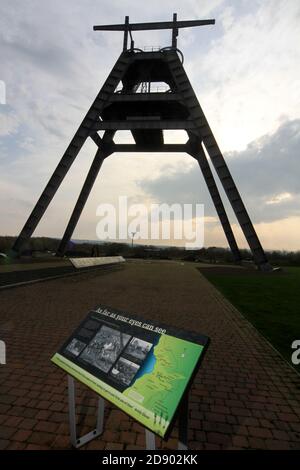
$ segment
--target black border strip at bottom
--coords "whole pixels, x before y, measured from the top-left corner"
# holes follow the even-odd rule
[[[290,451],[247,451],[195,451],[191,450],[185,451],[170,450],[142,451],[111,451],[107,450],[99,451],[58,450],[42,451],[8,451],[4,450],[0,452],[0,464],[20,464],[25,467],[29,464],[35,464],[39,466],[47,462],[48,467],[56,463],[69,465],[70,463],[74,469],[77,465],[85,469],[87,464],[108,465],[121,465],[126,468],[135,468],[147,465],[185,465],[196,466],[200,465],[203,468],[228,468],[232,469],[251,468],[256,465],[263,469],[276,468],[282,468],[292,464],[294,466],[289,468],[298,468],[300,457],[300,450]]]

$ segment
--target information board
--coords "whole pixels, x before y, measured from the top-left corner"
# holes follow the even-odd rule
[[[78,269],[83,268],[97,266],[107,265],[121,263],[125,262],[125,259],[121,256],[105,256],[107,257],[103,257],[75,258],[69,258],[70,262],[72,263],[74,267]]]
[[[152,322],[119,310],[104,306],[99,306],[91,311],[71,336],[52,358],[52,362],[128,414],[154,433],[165,438],[170,431],[177,409],[197,370],[209,341],[208,337]]]

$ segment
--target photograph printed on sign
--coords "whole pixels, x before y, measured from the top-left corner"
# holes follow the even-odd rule
[[[144,360],[151,349],[152,347],[152,343],[150,343],[139,338],[135,337],[133,337],[124,352],[132,357],[140,361]]]
[[[121,352],[127,344],[131,336],[122,332],[104,325],[103,325],[100,330],[88,345],[80,356],[80,360],[83,360],[88,363],[104,372],[108,372],[117,359]]]
[[[114,379],[123,384],[129,386],[140,367],[140,366],[122,357],[120,357],[118,361],[112,369],[110,374]]]
[[[86,345],[86,344],[79,340],[75,338],[73,338],[66,348],[66,352],[67,351],[73,355],[76,356],[78,356],[82,351]]]

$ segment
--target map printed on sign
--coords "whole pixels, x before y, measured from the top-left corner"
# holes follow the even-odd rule
[[[180,330],[163,325],[156,324],[109,307],[100,306],[89,312],[84,320],[56,354],[52,357],[52,361],[68,373],[131,416],[143,425],[161,437],[165,437],[170,431],[178,407],[182,398],[199,366],[209,340],[206,336]]]

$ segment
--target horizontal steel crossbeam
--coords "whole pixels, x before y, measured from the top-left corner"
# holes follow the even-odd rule
[[[181,96],[177,93],[165,92],[152,92],[150,93],[128,93],[124,94],[120,93],[115,93],[109,97],[109,102],[134,102],[165,101],[175,101],[177,102],[181,100]]]
[[[142,121],[132,120],[125,121],[100,121],[93,126],[92,131],[93,132],[100,130],[107,130],[111,129],[116,130],[122,130],[145,129],[194,129],[195,125],[193,121],[185,120],[179,121],[173,120],[146,120]]]
[[[151,146],[153,147],[134,144],[112,144],[112,152],[184,152],[188,153],[188,150],[186,144],[165,144],[162,146]]]
[[[132,31],[153,30],[170,29],[177,28],[185,28],[199,26],[212,25],[216,24],[214,19],[209,19],[207,20],[195,20],[177,21],[174,25],[174,21],[158,22],[136,23],[123,24],[105,25],[95,25],[93,28],[94,31],[124,31],[128,30]]]

